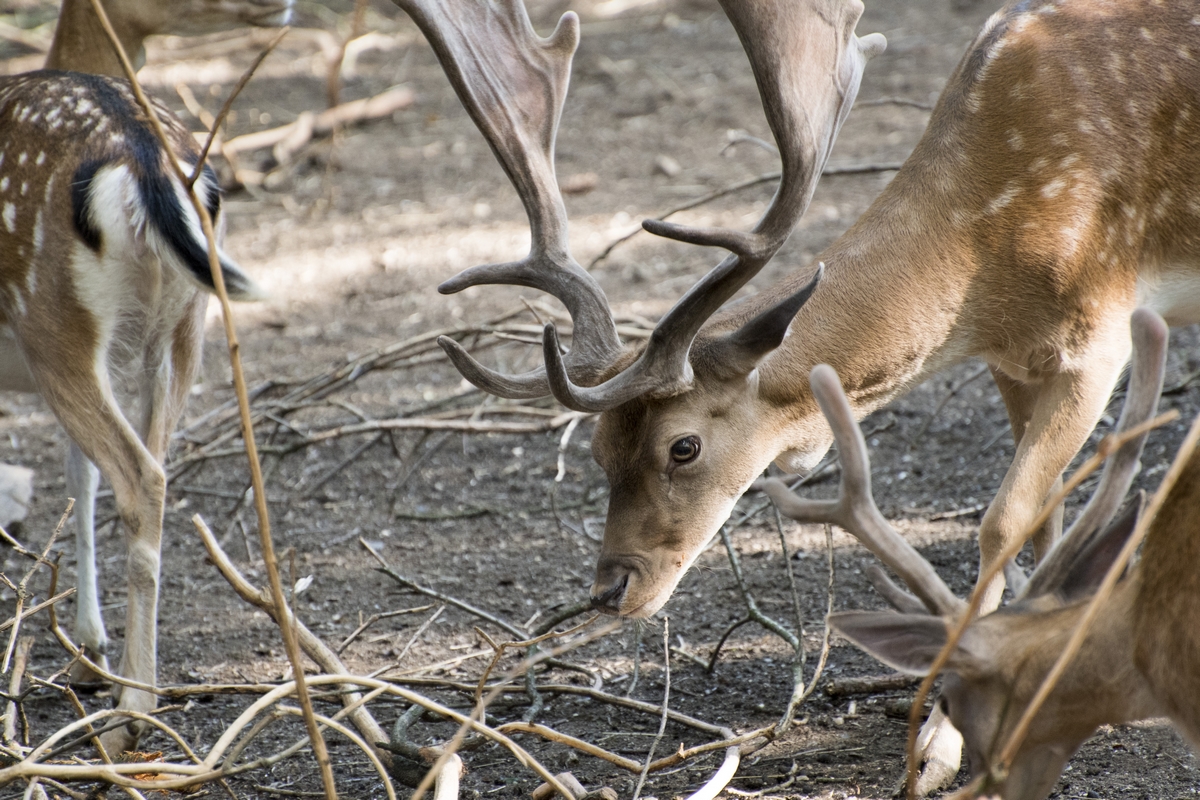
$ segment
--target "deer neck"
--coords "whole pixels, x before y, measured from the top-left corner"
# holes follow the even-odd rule
[[[64,0],[45,65],[47,69],[65,70],[118,77],[124,77],[124,70],[97,16],[89,3],[72,0]],[[134,24],[110,12],[110,20],[125,51],[136,67],[144,61],[143,42],[147,33]]]
[[[834,367],[858,416],[864,416],[931,375],[971,355],[961,324],[975,266],[967,231],[951,224],[949,211],[959,200],[944,194],[941,202],[917,208],[904,197],[930,197],[923,187],[925,168],[905,168],[856,224],[818,258],[827,265],[824,279],[794,320],[784,342],[759,365],[759,397],[776,406],[789,418],[797,440],[811,436],[808,430],[822,419],[808,388],[808,375],[813,366],[824,362]],[[805,275],[782,282],[779,292],[793,291]],[[804,447],[799,440],[786,446]]]

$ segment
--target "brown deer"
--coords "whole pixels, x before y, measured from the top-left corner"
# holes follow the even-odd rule
[[[816,363],[830,363],[843,378],[856,415],[861,417],[936,373],[973,356],[987,362],[1007,407],[1017,445],[1014,460],[980,526],[981,565],[986,569],[1029,524],[1092,429],[1130,353],[1128,316],[1139,303],[1155,308],[1171,325],[1200,321],[1200,86],[1200,0],[1019,0],[998,11],[972,43],[934,109],[927,131],[903,167],[856,224],[806,269],[725,310],[719,310],[775,253],[806,206],[840,123],[853,103],[863,61],[884,42],[852,33],[863,6],[856,0],[726,2],[722,3],[747,50],[783,164],[783,179],[766,214],[750,233],[645,221],[647,231],[682,241],[725,248],[733,253],[700,281],[661,319],[646,345],[622,346],[604,293],[567,253],[565,212],[553,174],[553,145],[574,39],[570,22],[542,46],[524,20],[482,30],[461,45],[440,45],[426,29],[461,97],[511,177],[531,219],[534,245],[523,261],[474,267],[438,287],[447,294],[478,284],[507,283],[545,290],[563,302],[574,319],[570,350],[564,354],[552,325],[544,331],[544,367],[522,375],[499,375],[447,338],[440,342],[459,371],[473,384],[504,398],[552,395],[571,409],[601,412],[591,450],[611,482],[609,509],[592,595],[598,609],[640,618],[655,613],[726,519],[737,499],[772,460],[791,473],[814,467],[833,439],[804,378]],[[1062,529],[1059,515],[1035,539],[1035,553],[1044,556]],[[997,607],[1005,584],[1001,578],[988,587],[985,610]],[[957,755],[931,780],[932,786],[957,771]]]
[[[0,365],[0,389],[40,392],[71,439],[66,468],[67,493],[77,499],[75,515],[78,582],[75,634],[87,655],[106,670],[108,641],[100,609],[94,548],[94,503],[100,472],[110,481],[128,542],[128,598],[124,654],[119,673],[135,681],[153,685],[156,677],[156,622],[165,481],[162,459],[200,364],[204,312],[213,284],[200,222],[127,82],[107,76],[120,68],[87,0],[66,0],[48,61],[58,69],[0,78]],[[130,52],[139,52],[143,37],[153,32],[196,32],[253,21],[284,22],[292,0],[174,3],[145,1],[112,3],[114,28]],[[201,155],[193,137],[165,106],[156,106],[179,159],[191,170]],[[254,284],[225,253],[219,254],[230,296],[248,300],[261,296]],[[205,166],[195,186],[219,230],[223,220],[216,176]],[[125,688],[118,707],[147,712],[156,704],[152,693]],[[137,740],[136,728],[110,730],[102,739],[108,750],[130,749]],[[91,670],[75,669],[73,680],[93,680]]]
[[[831,363],[842,376],[857,415],[862,416],[939,370],[974,356],[989,362],[1010,412],[1020,447],[980,531],[985,565],[1029,522],[1088,435],[1129,355],[1128,317],[1140,299],[1175,324],[1200,319],[1192,259],[1200,258],[1200,201],[1184,190],[1200,176],[1200,148],[1200,2],[1091,1],[1017,2],[996,13],[967,51],[910,159],[863,217],[823,255],[824,277],[811,268],[713,316],[791,231],[854,92],[845,76],[865,46],[850,33],[861,9],[857,2],[814,3],[788,12],[767,3],[729,3],[727,10],[748,49],[784,162],[784,179],[774,202],[753,233],[696,229],[647,220],[651,232],[734,251],[663,317],[644,349],[620,347],[603,294],[566,254],[563,214],[548,156],[499,121],[495,106],[480,106],[462,58],[446,68],[511,175],[537,159],[541,182],[533,187],[522,172],[513,177],[534,223],[534,255],[521,262],[472,268],[439,287],[445,293],[484,283],[510,283],[553,291],[574,317],[573,348],[562,356],[553,329],[546,330],[546,366],[523,376],[498,376],[446,339],[442,344],[466,378],[503,397],[551,394],[574,409],[602,411],[592,449],[611,480],[612,496],[594,594],[600,607],[632,617],[653,614],[756,476],[774,459],[792,472],[813,466],[833,440],[802,377],[817,363]],[[815,18],[840,20],[839,55],[812,56]],[[551,146],[556,118],[524,109],[519,119]],[[798,121],[824,120],[825,135],[811,137]]]
[[[972,621],[949,659],[939,703],[963,735],[973,774],[987,776],[980,795],[1015,800],[1038,800],[1050,793],[1070,756],[1099,725],[1168,715],[1197,748],[1200,742],[1200,588],[1195,574],[1200,552],[1195,509],[1200,502],[1200,457],[1193,456],[1150,527],[1141,560],[1117,583],[1080,650],[1047,699],[1006,769],[998,759],[1026,706],[1063,649],[1092,595],[1134,528],[1141,503],[1117,513],[1137,467],[1144,435],[1128,441],[1110,460],[1091,499],[1063,539],[1047,554],[1007,607]],[[812,388],[834,432],[843,466],[842,488],[836,501],[801,500],[776,478],[759,483],[787,516],[806,521],[835,522],[861,539],[911,588],[916,598],[891,584],[880,570],[872,576],[877,587],[901,612],[841,612],[829,616],[831,627],[880,660],[904,672],[925,675],[964,608],[930,567],[883,519],[871,498],[870,471],[864,441],[833,369],[821,365],[812,372]],[[1117,430],[1127,430],[1154,416],[1162,386],[1167,332],[1161,318],[1144,308],[1133,319],[1134,356],[1128,396]]]

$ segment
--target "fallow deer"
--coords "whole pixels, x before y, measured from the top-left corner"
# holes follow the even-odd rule
[[[517,376],[490,371],[449,338],[440,342],[463,377],[499,397],[528,398],[551,394],[571,409],[601,412],[591,450],[611,483],[609,508],[592,594],[597,608],[639,618],[655,613],[727,518],[736,500],[772,460],[791,473],[812,469],[833,441],[804,377],[815,363],[831,363],[844,379],[855,414],[861,417],[940,371],[975,356],[987,362],[1008,410],[1017,446],[1013,461],[979,529],[981,564],[986,570],[1029,525],[1096,423],[1130,352],[1128,316],[1139,303],[1153,307],[1173,325],[1200,321],[1200,146],[1200,0],[1014,0],[990,18],[952,75],[915,150],[874,203],[842,237],[809,267],[722,312],[720,308],[770,260],[804,209],[838,128],[854,101],[863,61],[883,45],[882,37],[855,38],[852,30],[863,9],[859,0],[722,2],[747,51],[783,162],[783,177],[768,212],[750,233],[646,221],[642,227],[660,236],[732,251],[661,319],[646,345],[622,346],[604,293],[567,253],[565,212],[553,175],[553,144],[575,37],[570,21],[542,46],[524,19],[476,31],[457,46],[435,46],[457,91],[514,182],[532,222],[533,252],[521,262],[474,267],[438,287],[447,294],[480,284],[509,283],[547,291],[565,304],[574,322],[570,351],[563,354],[553,325],[545,326],[542,368]],[[1061,531],[1061,516],[1052,518],[1034,540],[1036,555],[1045,554]],[[925,783],[932,787],[958,770],[955,755]],[[988,589],[984,610],[997,607],[1005,584],[998,578]]]
[[[168,443],[198,370],[202,346],[204,309],[213,286],[201,224],[127,81],[109,77],[118,62],[87,0],[66,0],[48,60],[56,69],[0,79],[0,389],[40,392],[71,439],[66,466],[66,492],[77,499],[75,516],[78,587],[75,635],[89,657],[106,670],[108,641],[100,609],[94,548],[94,503],[100,472],[110,481],[127,540],[128,598],[122,676],[150,685],[156,679],[156,623],[165,480],[162,464]],[[292,0],[175,3],[143,0],[112,3],[114,28],[129,51],[139,53],[144,36],[157,32],[197,32],[251,22],[285,22]],[[179,160],[192,169],[201,155],[193,137],[164,105],[156,106]],[[236,264],[223,252],[220,259],[231,298],[254,299],[261,293]],[[220,188],[207,166],[194,185],[219,229],[222,224]],[[118,707],[146,711],[155,707],[152,693],[127,688],[121,691]],[[138,733],[128,726],[101,737],[108,750],[129,749]],[[88,669],[77,669],[72,677],[80,681],[95,677]]]
[[[1097,620],[1072,662],[1045,701],[1006,769],[998,759],[1026,706],[1058,658],[1098,586],[1134,528],[1141,503],[1116,513],[1136,471],[1145,435],[1129,440],[1109,461],[1091,500],[1063,539],[1046,556],[1008,606],[971,622],[948,660],[940,702],[965,739],[973,773],[986,776],[980,796],[1038,800],[1050,793],[1069,758],[1099,725],[1168,715],[1195,747],[1200,748],[1200,588],[1195,575],[1200,556],[1195,508],[1200,504],[1200,457],[1192,456],[1151,525],[1139,563],[1127,571],[1100,609]],[[964,608],[930,567],[881,517],[871,497],[869,468],[864,441],[834,371],[821,365],[812,374],[812,388],[833,429],[844,468],[841,491],[836,501],[802,501],[775,478],[760,483],[787,516],[802,520],[836,522],[866,543],[917,595],[909,596],[876,571],[876,586],[903,612],[839,612],[829,617],[831,627],[881,661],[908,673],[925,675]],[[1119,430],[1128,430],[1154,416],[1162,386],[1167,330],[1160,317],[1142,309],[1133,316],[1134,364]]]

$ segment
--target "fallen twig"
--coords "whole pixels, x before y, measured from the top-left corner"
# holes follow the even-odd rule
[[[526,638],[528,634],[515,625],[492,614],[463,601],[420,584],[397,573],[383,557],[363,539],[359,536],[359,543],[379,564],[378,570],[403,586],[417,592],[457,608],[486,621],[494,624],[513,635],[522,638]]]
[[[378,613],[372,615],[364,621],[334,649],[334,653],[340,656],[343,651],[359,636],[368,628],[376,622],[385,619],[407,614],[423,612],[435,607],[431,604],[418,607]]]
[[[645,783],[653,758],[654,752],[664,736],[668,719],[670,692],[670,657],[669,634],[669,617],[663,617],[663,649],[664,659],[662,712],[658,730],[652,741],[633,793],[633,800],[638,800]]]
[[[244,578],[221,548],[210,530],[199,515],[194,515],[193,522],[210,558],[238,595],[248,602],[264,611],[280,625],[295,628],[298,644],[311,659],[327,673],[338,675],[349,675],[349,671],[334,652],[292,615],[291,609],[285,605],[277,605],[274,597],[255,587]],[[375,742],[387,740],[387,736],[365,706],[358,706],[350,716],[351,720],[373,747]],[[361,699],[352,692],[343,696],[343,703],[348,707],[354,706]],[[380,753],[380,757],[385,761],[390,760],[390,754]],[[287,616],[281,620],[278,611],[282,607]],[[294,668],[294,676],[299,677],[303,672]]]
[[[907,689],[919,683],[919,678],[907,674],[893,673],[895,674],[833,679],[826,683],[824,689],[825,694],[831,697],[839,697],[853,695],[872,694]]]
[[[314,137],[330,134],[336,126],[386,117],[397,111],[409,107],[415,100],[415,94],[409,87],[396,86],[369,98],[351,101],[333,107],[319,113],[305,112],[297,121],[278,127],[239,136],[225,141],[221,147],[222,153],[236,155],[261,149],[272,148],[286,141],[289,147],[275,156],[281,164]]]

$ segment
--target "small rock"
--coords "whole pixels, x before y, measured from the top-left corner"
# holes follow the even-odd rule
[[[682,166],[676,160],[666,154],[661,154],[655,157],[654,163],[655,171],[663,174],[671,178],[678,176],[682,171]]]
[[[585,173],[578,173],[568,176],[560,182],[560,188],[563,193],[569,195],[581,195],[592,191],[597,187],[599,180],[599,176],[593,172],[587,172]]]
[[[33,470],[16,465],[0,464],[0,527],[8,528],[11,524],[25,520],[33,491]]]

